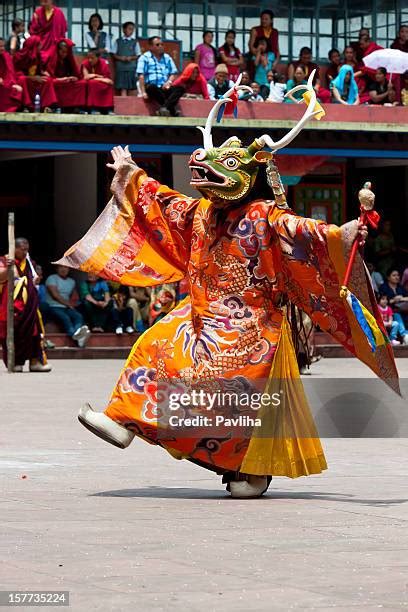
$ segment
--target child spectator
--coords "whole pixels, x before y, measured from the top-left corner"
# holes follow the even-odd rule
[[[341,63],[341,59],[340,52],[334,48],[329,51],[328,55],[329,63],[325,74],[326,78],[326,86],[329,87],[333,79],[337,77]]]
[[[216,68],[215,72],[215,76],[208,82],[208,92],[210,100],[216,100],[222,97],[234,84],[228,77],[228,67],[224,64],[219,64]]]
[[[240,70],[243,64],[243,57],[241,52],[235,45],[236,34],[234,30],[227,30],[225,37],[225,44],[219,48],[219,55],[222,62],[227,65],[229,79],[235,82],[240,74]]]
[[[213,32],[208,30],[203,33],[203,42],[195,48],[194,59],[194,63],[198,64],[201,72],[206,80],[209,81],[215,76],[215,68],[217,61],[217,50],[212,46],[213,36]]]
[[[374,264],[370,262],[367,262],[367,267],[369,271],[373,288],[374,291],[378,296],[379,292],[379,287],[383,284],[384,280],[383,277],[380,272],[376,271],[375,268]]]
[[[330,87],[333,98],[333,102],[345,105],[358,105],[359,103],[358,87],[354,77],[353,68],[348,65],[342,65],[338,74],[331,82]]]
[[[111,40],[109,34],[103,30],[104,24],[102,18],[98,13],[95,13],[90,16],[88,23],[88,32],[85,34],[88,50],[97,50],[100,55],[105,58],[108,58],[111,51]]]
[[[122,25],[123,36],[117,39],[114,44],[112,52],[115,63],[115,88],[120,91],[120,96],[125,96],[136,90],[137,86],[136,70],[137,64],[137,59],[141,53],[139,44],[134,37],[135,23],[128,21]]]
[[[392,345],[400,345],[400,343],[397,339],[397,336],[399,328],[399,323],[393,320],[393,313],[392,309],[389,305],[387,295],[380,294],[378,301],[378,308]]]
[[[253,93],[249,95],[248,101],[253,102],[264,102],[263,98],[260,94],[260,85],[256,82],[251,83],[251,87],[253,91]]]
[[[405,71],[401,78],[402,82],[401,97],[401,102],[403,106],[408,106],[408,70],[406,71]]]
[[[106,281],[101,279],[96,274],[89,273],[86,281],[79,282],[79,293],[82,304],[85,311],[87,320],[92,332],[102,332],[106,331],[109,314],[112,308],[112,303],[108,285]]]
[[[398,323],[398,328],[396,334],[400,336],[403,344],[408,346],[408,331],[405,326],[404,320],[404,316],[408,311],[408,293],[400,283],[400,276],[398,270],[391,268],[387,271],[386,280],[379,289],[380,294],[387,296],[393,311],[393,320]]]
[[[302,65],[298,65],[294,71],[293,75],[293,79],[289,79],[286,84],[286,89],[288,93],[292,88],[298,85],[307,83],[306,76],[306,69]],[[297,103],[302,101],[302,91],[298,91],[291,94],[290,92],[284,100],[287,103]]]
[[[83,77],[88,85],[87,104],[90,114],[100,114],[100,112],[109,114],[113,114],[113,82],[111,78],[111,73],[108,62],[99,56],[99,53],[95,50],[90,50],[87,55],[87,59],[82,62],[81,69]]]
[[[176,296],[175,288],[173,284],[167,283],[168,284],[159,285],[153,288],[151,300],[149,321],[151,325],[163,318],[166,314],[172,310],[175,304]]]
[[[209,98],[207,83],[204,77],[201,73],[198,64],[190,63],[185,68],[180,76],[173,83],[173,87],[182,87],[184,91],[182,97],[210,99]]]
[[[257,43],[255,56],[253,57],[255,66],[255,82],[259,84],[260,88],[260,92],[263,99],[267,98],[269,94],[269,82],[267,76],[268,73],[272,68],[275,57],[274,52],[268,51],[267,40],[264,38],[259,38]]]
[[[21,49],[29,35],[25,30],[25,22],[20,19],[14,19],[12,23],[12,32],[6,44],[6,51],[10,53],[12,56]]]
[[[131,334],[135,331],[132,324],[133,320],[133,311],[127,304],[129,297],[129,292],[128,287],[120,286],[116,293],[113,296],[113,307],[111,311],[111,316],[116,335],[122,335],[124,327],[127,334]]]
[[[280,103],[284,102],[284,98],[286,90],[286,86],[285,77],[283,74],[269,71],[268,76],[268,81],[270,73],[272,76],[272,80],[270,80],[270,89],[268,97],[265,101],[271,103]]]

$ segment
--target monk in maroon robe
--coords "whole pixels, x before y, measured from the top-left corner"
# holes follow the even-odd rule
[[[113,82],[109,65],[107,61],[99,56],[98,52],[90,50],[87,55],[87,59],[82,62],[81,66],[82,74],[88,85],[87,105],[91,112],[104,111],[110,111],[113,107]]]
[[[15,371],[21,372],[26,360],[30,360],[30,370],[36,372],[47,372],[52,369],[47,363],[42,341],[43,335],[42,319],[39,313],[39,301],[38,292],[35,285],[34,274],[32,265],[28,258],[29,242],[23,238],[17,238],[15,244],[14,291],[14,336],[15,358]],[[0,341],[2,348],[4,362],[7,366],[7,299],[8,292],[7,281],[7,271],[8,257],[0,257]]]
[[[34,99],[37,93],[40,95],[40,100],[41,110],[47,109],[57,106],[57,100],[52,79],[45,70],[43,64],[40,53],[40,48],[41,42],[39,36],[30,36],[27,40],[22,48],[13,57],[19,84],[25,83],[29,96],[29,106],[32,110],[34,106]]]
[[[67,32],[67,22],[64,13],[54,4],[53,0],[40,0],[40,6],[35,11],[29,26],[29,33],[32,35],[39,35],[41,42],[41,57],[45,65],[54,48],[58,41],[65,37]]]
[[[84,108],[86,104],[87,82],[81,78],[80,70],[73,53],[74,42],[65,38],[59,41],[48,61],[46,67],[47,73],[52,77],[59,107],[65,110],[77,108]]]
[[[25,83],[19,84],[15,72],[12,58],[10,54],[4,50],[6,43],[4,39],[0,37],[0,112],[14,112],[29,104],[29,97]]]

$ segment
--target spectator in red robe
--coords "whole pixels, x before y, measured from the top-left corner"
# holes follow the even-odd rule
[[[252,28],[250,32],[249,49],[252,56],[256,55],[256,50],[258,45],[259,39],[267,39],[267,52],[272,52],[275,56],[273,66],[273,70],[279,62],[280,58],[280,53],[278,39],[279,33],[277,29],[273,27],[274,13],[270,10],[263,10],[260,16],[260,25]]]
[[[98,50],[90,50],[87,55],[87,59],[82,62],[81,69],[83,77],[87,82],[88,89],[87,100],[87,104],[90,114],[99,114],[100,112],[113,114],[113,82],[109,65],[107,61],[99,56]]]
[[[368,38],[370,37],[370,33],[368,28],[363,27],[359,30],[358,39],[359,40],[350,42],[350,46],[353,50],[355,54],[356,58],[358,62],[361,62],[363,56],[363,52],[360,46],[360,41],[362,36],[367,36]]]
[[[326,79],[326,87],[330,88],[331,81],[337,77],[341,63],[341,58],[340,53],[337,49],[333,48],[328,53],[329,64],[327,67],[325,75]]]
[[[6,43],[5,39],[0,38],[0,112],[15,112],[25,105],[29,103],[29,99],[27,91],[24,85],[19,85],[15,72],[12,57],[5,49]]]
[[[399,50],[404,52],[408,52],[408,24],[402,24],[399,29],[398,35],[391,45],[391,48]]]
[[[316,69],[316,73],[314,79],[314,84],[319,75],[319,68],[317,64],[312,61],[312,50],[306,46],[301,48],[299,55],[299,59],[295,61],[291,62],[288,68],[288,80],[293,79],[294,72],[299,65],[301,65],[305,68],[306,74],[306,80],[312,71]]]
[[[30,109],[34,109],[34,101],[36,94],[39,94],[41,110],[50,111],[52,107],[57,107],[57,100],[53,84],[53,80],[45,70],[42,61],[40,51],[41,42],[39,36],[30,36],[27,40],[22,48],[14,56],[14,64],[17,74],[19,84],[25,83],[29,96],[29,104]]]
[[[66,36],[67,30],[67,22],[64,13],[55,5],[53,0],[40,0],[40,5],[34,12],[29,28],[29,34],[40,36],[41,44],[41,57],[45,65],[57,42]]]
[[[199,68],[198,64],[194,63],[189,63],[178,78],[173,82],[171,87],[179,87],[183,88],[183,95],[187,95],[189,97],[193,97],[209,99],[207,83]]]
[[[58,102],[58,106],[65,111],[80,109],[84,110],[86,103],[86,96],[87,84],[85,80],[81,78],[80,70],[73,53],[74,42],[65,38],[59,41],[48,61],[46,67],[47,71],[53,79],[54,86]]]

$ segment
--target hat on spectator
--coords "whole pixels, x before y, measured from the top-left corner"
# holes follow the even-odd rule
[[[220,73],[228,74],[228,69],[226,65],[227,64],[222,63],[218,65],[217,65],[215,69],[215,74]]]

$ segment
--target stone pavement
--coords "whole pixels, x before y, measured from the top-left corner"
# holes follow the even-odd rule
[[[399,610],[408,607],[408,438],[324,439],[329,470],[321,475],[294,480],[274,478],[268,496],[260,500],[234,501],[227,497],[218,477],[187,462],[177,462],[162,450],[137,440],[124,452],[98,440],[76,422],[76,413],[82,401],[90,399],[96,408],[103,409],[121,365],[120,361],[55,361],[53,374],[9,375],[0,370],[0,477],[2,494],[0,500],[0,590],[69,590],[72,611],[170,610],[187,612],[293,610]],[[364,377],[368,371],[353,359],[327,359],[314,366],[315,377]],[[401,374],[408,378],[408,360],[399,360]],[[390,403],[400,401],[390,394]]]

